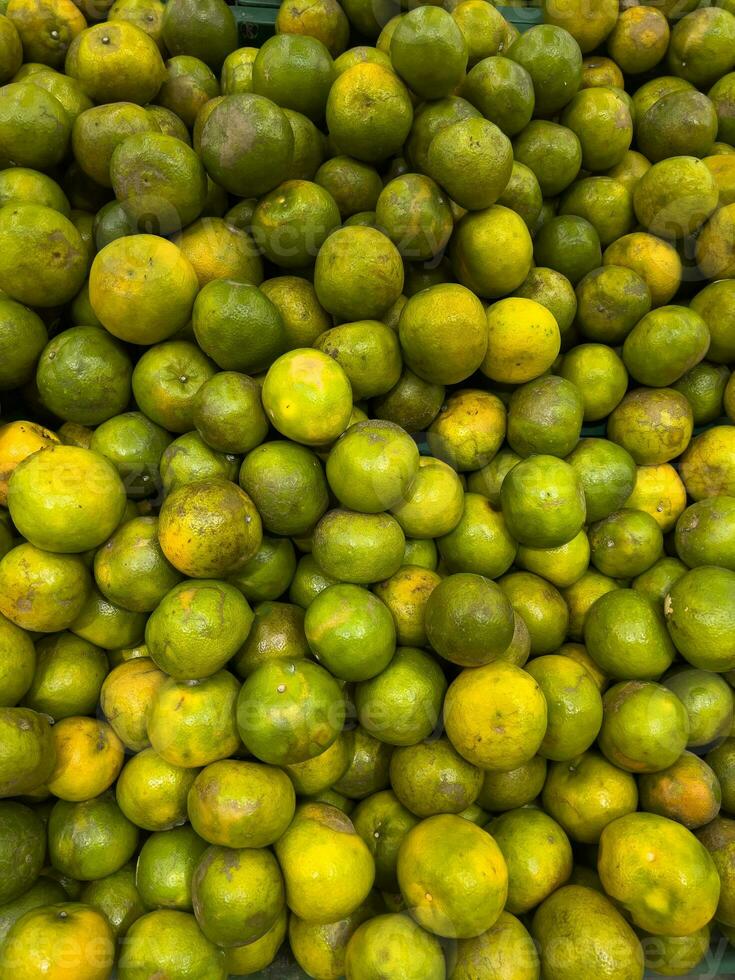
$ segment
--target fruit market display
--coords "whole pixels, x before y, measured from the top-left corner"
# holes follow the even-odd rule
[[[283,0],[271,39],[247,48],[224,0],[0,0],[0,980],[214,980],[251,975],[322,980],[620,980],[720,971],[735,937],[735,157],[735,3],[731,0],[544,0],[539,23],[522,33],[488,0],[399,5],[384,0]]]

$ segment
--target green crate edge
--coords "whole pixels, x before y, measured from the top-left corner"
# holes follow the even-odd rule
[[[236,0],[233,10],[238,26],[242,43],[248,46],[259,46],[275,33],[275,24],[276,14],[280,4],[277,0],[261,0],[257,3],[246,0]],[[522,32],[542,21],[541,9],[529,7],[515,7],[499,6],[498,8],[507,20]]]

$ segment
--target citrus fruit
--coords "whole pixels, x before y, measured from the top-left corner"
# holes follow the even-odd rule
[[[439,583],[440,577],[428,568],[404,564],[395,574],[385,581],[374,586],[375,593],[386,605],[390,611],[396,626],[396,636],[398,644],[407,645],[422,646],[426,644],[426,631],[424,623],[426,605],[431,594]]]
[[[202,934],[193,915],[178,910],[164,909],[150,912],[136,921],[128,932],[118,966],[120,980],[134,980],[158,970],[165,969],[173,980],[187,980],[187,976],[205,975],[213,980],[225,980],[227,975],[223,950],[219,949]]]
[[[590,750],[573,759],[555,763],[550,768],[543,790],[543,807],[561,825],[573,841],[596,844],[604,827],[621,816],[636,810],[638,799],[637,785],[633,776],[610,763],[596,751]]]
[[[168,908],[192,911],[191,881],[196,866],[207,845],[189,825],[151,834],[142,847],[135,867],[135,885],[147,908]],[[166,876],[160,874],[162,866],[166,868]]]
[[[96,909],[83,903],[61,902],[29,910],[11,928],[0,952],[0,969],[27,976],[52,971],[59,979],[75,977],[85,980],[102,980],[109,975],[114,963],[115,944],[113,931],[106,917]],[[90,957],[90,949],[94,949],[94,954]]]
[[[447,533],[458,527],[465,504],[465,496],[462,491],[462,484],[455,471],[445,463],[429,456],[422,456],[419,461],[419,470],[403,501],[391,508],[404,532],[415,537],[417,546],[421,539],[428,545],[433,545],[429,535]],[[405,564],[411,564],[407,554]]]
[[[566,882],[572,870],[572,849],[566,834],[553,818],[535,808],[522,808],[505,812],[491,821],[487,829],[500,848],[508,868],[508,897],[505,908],[509,911],[519,915],[533,908]]]
[[[447,683],[442,671],[434,659],[422,650],[411,647],[399,647],[388,666],[374,678],[362,682],[355,688],[355,704],[360,722],[370,734],[390,744],[399,745],[414,745],[430,735],[439,721],[442,701]]]
[[[267,423],[260,399],[260,390],[257,384],[246,375],[231,371],[220,371],[200,388],[195,397],[193,409],[194,423],[201,437],[212,449],[229,454],[240,454],[248,452],[262,441],[267,431]]]
[[[362,514],[341,509],[336,509],[327,512],[315,526],[313,540],[313,553],[315,561],[327,575],[339,580],[365,585],[387,579],[396,572],[402,563],[405,544],[405,538],[397,520],[387,513],[373,514]]]
[[[602,256],[599,237],[593,225],[584,218],[571,214],[561,214],[545,223],[538,232],[534,245],[534,258],[537,264],[549,267],[561,273],[575,286],[590,272],[600,267]]]
[[[163,39],[168,50],[175,55],[182,54],[193,55],[205,61],[213,71],[219,71],[225,58],[237,47],[237,24],[232,12],[222,0],[207,0],[201,3],[193,3],[189,0],[175,0],[166,10],[163,23]]]
[[[717,112],[712,102],[683,79],[661,79],[654,81],[659,84],[659,92],[647,93],[645,97],[641,94],[645,86],[636,94],[638,98],[636,107],[638,148],[653,164],[670,156],[686,155],[705,157],[710,153],[717,134],[718,124]]]
[[[514,41],[508,51],[508,56],[526,69],[532,77],[535,95],[535,115],[546,117],[554,115],[570,101],[580,86],[582,78],[582,55],[577,41],[564,27],[556,24],[534,26]]]
[[[451,384],[465,379],[480,366],[487,350],[487,328],[481,302],[468,289],[455,283],[431,286],[411,297],[402,310],[399,321],[399,335],[402,351],[408,367],[424,380],[436,384]]]
[[[391,746],[374,737],[359,726],[346,735],[349,763],[344,773],[333,785],[333,789],[348,799],[348,804],[344,812],[351,811],[355,800],[363,799],[379,791],[387,788],[390,784],[389,768],[393,750]]]
[[[532,922],[532,934],[538,943],[542,970],[553,976],[573,975],[593,964],[592,969],[602,975],[628,977],[640,980],[644,974],[644,961],[643,952],[635,932],[609,899],[597,890],[576,884],[569,884],[559,889],[546,899],[535,913]]]
[[[513,151],[509,139],[495,124],[484,119],[469,118],[453,124],[439,131],[429,144],[427,162],[429,174],[447,191],[450,198],[460,206],[469,210],[481,210],[494,204],[506,188],[511,175],[513,159]]]
[[[123,20],[131,22],[152,37],[162,51],[164,47],[162,36],[162,26],[165,7],[159,0],[115,0],[108,11],[108,20]]]
[[[317,256],[314,277],[314,284],[319,301],[328,311],[342,320],[353,321],[363,318],[380,318],[398,298],[403,286],[403,271],[399,252],[387,236],[372,227],[351,226],[336,230],[326,239]]]
[[[110,178],[117,200],[121,202],[129,220],[136,229],[143,225],[162,235],[178,231],[199,217],[206,201],[207,185],[204,167],[193,150],[175,136],[151,133],[141,133],[128,137],[114,149],[110,163]]]
[[[513,962],[513,972],[518,980],[529,980],[538,973],[538,954],[532,939],[526,929],[516,917],[504,911],[493,926],[477,937],[459,940],[456,945],[456,950],[450,954],[449,963],[453,980],[469,980],[479,970],[485,969],[502,970],[504,961]]]
[[[285,333],[281,316],[277,308],[255,285],[224,279],[218,279],[206,284],[197,297],[192,312],[192,323],[197,342],[203,351],[222,369],[250,374],[265,370],[285,348]],[[244,323],[248,325],[249,337],[243,329]]]
[[[578,533],[585,519],[586,508],[583,487],[575,471],[568,463],[551,456],[533,456],[519,463],[508,472],[501,486],[501,500],[503,513],[510,532],[520,543],[536,547],[554,547],[567,543]]]
[[[325,476],[318,458],[308,448],[289,442],[277,440],[268,442],[250,452],[243,462],[240,473],[240,483],[253,500],[261,516],[265,529],[276,534],[298,535],[308,532],[323,514],[328,505],[327,486]],[[284,492],[286,486],[297,489],[295,498],[291,498],[291,490]]]
[[[128,412],[115,416],[96,428],[89,441],[89,447],[110,461],[119,474],[130,498],[146,497],[155,492],[160,482],[159,467],[163,452],[172,440],[169,433],[140,412]]]
[[[9,480],[17,466],[30,455],[51,445],[58,444],[59,440],[55,434],[42,426],[26,421],[8,422],[0,428],[0,500],[7,505],[7,494]]]
[[[630,772],[657,772],[673,764],[683,752],[689,738],[689,723],[685,707],[674,694],[662,685],[649,681],[629,681],[616,684],[607,691],[603,699],[603,722],[599,737],[599,745],[604,755],[615,765]]]
[[[483,784],[477,802],[486,809],[492,812],[497,812],[514,809],[531,802],[539,795],[546,779],[547,761],[536,754],[525,763],[510,770],[485,770]]]
[[[445,737],[434,741],[398,748],[392,754],[390,764],[390,780],[393,791],[400,802],[411,812],[422,818],[439,813],[460,813],[474,802],[482,784],[482,772],[459,755]]]
[[[560,206],[560,213],[576,215],[585,219],[593,225],[603,247],[630,232],[634,226],[635,218],[631,193],[620,181],[608,176],[594,176],[577,181],[566,191]]]
[[[173,677],[184,680],[208,677],[220,670],[247,637],[253,618],[253,614],[246,600],[235,587],[225,582],[202,579],[183,581],[170,590],[157,606],[146,625],[146,644],[155,663]]]
[[[444,718],[447,735],[454,746],[467,760],[484,769],[505,771],[516,768],[527,762],[536,754],[546,732],[547,720],[547,704],[539,686],[533,678],[514,665],[500,661],[462,672],[450,685],[445,699]],[[477,709],[477,704],[485,705],[481,713]],[[490,705],[494,724],[490,724]]]
[[[389,608],[376,597],[360,586],[345,584],[331,586],[321,592],[307,609],[304,626],[308,643],[315,658],[335,676],[348,681],[362,681],[379,674],[389,663],[394,653],[396,636],[394,622]]]
[[[158,104],[175,113],[185,126],[190,128],[195,125],[198,113],[209,100],[217,98],[220,94],[220,88],[215,76],[209,67],[200,59],[189,54],[180,54],[166,60],[166,75],[156,98]]]
[[[401,373],[401,352],[395,330],[376,320],[364,320],[340,325],[327,330],[315,339],[314,346],[338,362],[347,375],[355,400],[385,394],[399,381]]]
[[[589,273],[577,284],[576,291],[578,304],[576,322],[583,335],[593,341],[608,345],[622,342],[631,330],[651,310],[651,295],[647,282],[639,272],[624,266],[608,264]]]
[[[37,658],[36,651],[29,636],[22,630],[4,617],[0,621],[0,650],[2,650],[2,667],[0,671],[0,705],[11,708],[26,696],[33,682],[37,669]]]
[[[274,923],[260,938],[244,946],[229,947],[225,951],[225,966],[228,974],[251,974],[272,964],[285,938],[289,919],[288,910],[284,907]]]
[[[731,48],[735,40],[735,19],[730,11],[717,8],[694,11],[681,19],[673,28],[668,53],[668,65],[673,74],[705,89],[735,67],[735,58]]]
[[[558,323],[551,312],[536,300],[522,297],[514,298],[509,297],[491,305],[487,311],[488,335],[487,353],[480,369],[494,381],[517,384],[529,381],[543,374],[555,360],[560,348],[560,333]]]
[[[189,791],[187,807],[192,826],[205,840],[223,847],[262,847],[277,840],[291,821],[294,809],[294,792],[289,781],[279,769],[255,763],[232,760],[211,763],[198,775]]]
[[[345,775],[352,761],[351,741],[343,732],[331,746],[319,755],[304,762],[287,766],[286,771],[293,786],[302,795],[313,797],[317,794],[322,794]]]
[[[153,344],[170,337],[188,322],[197,290],[197,278],[192,266],[175,245],[152,235],[132,235],[112,242],[96,255],[90,274],[90,301],[95,312],[105,327],[115,336],[132,343]]]
[[[686,508],[676,522],[675,540],[677,554],[690,568],[713,564],[735,571],[735,563],[730,551],[728,529],[733,519],[733,502],[730,496],[713,496],[704,499]]]
[[[459,573],[446,577],[431,593],[426,606],[425,619],[426,633],[432,647],[445,659],[463,666],[475,666],[488,663],[502,654],[513,640],[514,622],[510,603],[495,584],[478,575],[467,573]]]
[[[3,86],[0,95],[0,159],[4,168],[8,166],[20,166],[44,171],[61,162],[67,151],[71,133],[71,121],[60,101],[38,85],[19,82],[12,82]]]
[[[378,969],[398,971],[408,980],[437,980],[446,975],[445,962],[439,941],[414,922],[404,913],[393,913],[375,916],[357,927],[347,945],[345,956],[345,976],[351,980],[367,980]]]
[[[90,590],[89,574],[81,559],[77,556],[56,554],[38,549],[26,542],[10,550],[0,562],[0,581],[2,585],[2,597],[0,601],[0,612],[18,627],[42,632],[54,632],[70,627],[81,612]]]
[[[139,517],[122,525],[96,554],[94,568],[95,579],[102,592],[110,601],[135,611],[151,612],[170,589],[180,581],[181,577],[165,558],[158,543],[158,520],[152,517]]]
[[[259,95],[243,92],[225,96],[214,108],[204,124],[201,134],[201,157],[208,174],[219,184],[231,193],[243,197],[258,196],[272,189],[288,177],[293,157],[294,139],[290,124],[283,111],[271,100]],[[257,142],[258,152],[250,150]]]
[[[117,871],[128,861],[136,849],[138,841],[138,828],[127,819],[109,792],[90,800],[81,802],[69,802],[61,800],[55,803],[49,817],[48,827],[49,843],[49,857],[53,866],[62,873],[80,880],[97,880]]]
[[[241,688],[237,706],[237,722],[240,735],[247,748],[260,760],[277,765],[295,764],[317,756],[335,741],[341,729],[345,712],[344,699],[339,685],[323,667],[304,660],[282,662],[274,660],[263,664],[250,674]]]
[[[641,592],[651,600],[662,610],[665,598],[675,581],[686,573],[686,566],[677,559],[673,558],[662,557],[643,573],[635,578],[632,583],[633,588]]]
[[[3,85],[12,78],[20,67],[23,61],[23,48],[21,38],[15,25],[9,18],[3,16],[0,29],[0,44],[2,44],[3,60],[3,69],[0,75],[0,81]]]
[[[727,385],[729,378],[723,365],[712,364],[708,361],[701,361],[682,376],[673,386],[684,394],[692,405],[693,417],[695,426],[703,426],[714,422],[722,416],[723,408],[727,415],[726,400]]]
[[[675,390],[667,388],[637,388],[629,392],[608,417],[607,432],[608,438],[624,448],[638,464],[649,465],[665,463],[680,455],[689,444],[693,428],[693,419],[691,407],[685,396]]]
[[[326,189],[337,203],[342,219],[361,212],[374,210],[383,186],[377,170],[368,164],[344,155],[337,155],[326,161],[318,168],[314,178],[315,182]]]
[[[632,7],[622,12],[608,37],[607,48],[614,60],[626,74],[641,74],[655,67],[665,55],[670,37],[670,29],[665,16],[659,9]]]
[[[452,17],[439,7],[424,7],[413,10],[403,17],[393,33],[390,46],[390,56],[395,70],[412,90],[423,99],[437,99],[451,94],[464,75],[468,57],[467,43],[462,32]]]
[[[413,118],[413,109],[408,91],[396,73],[376,63],[364,62],[353,66],[338,76],[330,88],[326,105],[326,118],[328,129],[341,152],[367,163],[374,163],[388,158],[401,148],[410,130]],[[447,14],[451,28],[464,44],[461,34]]]
[[[295,441],[311,445],[320,445],[331,441],[341,434],[347,426],[352,406],[352,397],[349,382],[342,368],[327,355],[319,351],[300,349],[282,355],[270,367],[263,386],[263,403],[266,413],[279,431]]]
[[[315,37],[323,42],[333,57],[337,57],[347,46],[350,25],[344,10],[336,0],[319,0],[315,5],[300,0],[287,8],[280,9],[276,18],[276,34],[295,34]]]
[[[496,202],[515,211],[522,216],[530,230],[534,228],[540,216],[543,205],[543,199],[539,183],[533,171],[523,163],[513,162],[510,180]]]
[[[682,458],[680,468],[680,474],[690,497],[696,501],[721,494],[732,495],[733,478],[732,465],[731,432],[727,426],[715,426],[704,431],[692,441]]]
[[[20,167],[9,167],[0,173],[0,201],[4,204],[10,201],[24,201],[32,203],[39,203],[58,211],[67,217],[71,217],[71,209],[65,194],[58,183],[46,175],[32,169]]]
[[[198,578],[229,574],[241,567],[256,553],[262,538],[260,518],[250,498],[235,484],[222,478],[204,480],[178,488],[167,497],[161,509],[159,519],[159,542],[166,558],[183,574]]]
[[[123,768],[116,785],[116,799],[120,810],[135,827],[150,831],[163,831],[179,825],[185,821],[187,795],[196,775],[195,771],[168,763],[151,748],[146,748],[129,759]]]
[[[598,869],[606,892],[625,907],[637,926],[661,935],[681,935],[690,933],[702,927],[714,913],[719,896],[719,878],[712,858],[692,833],[679,824],[654,814],[635,813],[623,816],[606,827],[601,836]],[[676,877],[669,874],[670,864],[648,860],[649,853],[681,856]],[[657,900],[653,902],[647,897],[654,893]]]
[[[243,945],[261,938],[276,921],[284,905],[284,884],[278,864],[272,853],[264,849],[241,848],[235,849],[211,846],[201,856],[192,877],[192,900],[195,917],[204,935],[211,941],[225,947]]]
[[[579,439],[583,420],[584,404],[582,394],[574,383],[555,374],[528,382],[515,390],[509,401],[507,439],[511,448],[523,458],[536,454],[545,454],[563,457],[573,450]]]
[[[375,867],[372,855],[347,816],[330,805],[315,803],[305,803],[298,809],[292,824],[276,844],[276,852],[285,881],[287,902],[292,911],[307,922],[334,922],[354,912],[367,897],[374,879]]]
[[[634,232],[609,245],[603,256],[603,265],[608,266],[621,266],[636,272],[647,284],[650,292],[652,305],[658,307],[668,303],[678,289],[681,281],[682,273],[681,260],[675,250],[670,244],[644,232]]]
[[[469,938],[485,931],[497,921],[508,895],[508,870],[501,851],[491,836],[469,821],[452,814],[438,814],[424,820],[409,831],[403,840],[398,854],[397,873],[400,888],[412,917],[432,934],[451,938]]]
[[[546,733],[539,749],[539,754],[555,761],[564,761],[572,759],[588,749],[596,738],[602,722],[602,701],[596,684],[585,667],[568,658],[550,655],[536,658],[527,667],[527,671],[539,685],[547,704],[548,716]]]
[[[2,355],[2,367],[0,367],[0,387],[4,390],[15,388],[29,381],[35,370],[37,360],[48,339],[47,331],[40,317],[28,308],[6,297],[0,297],[0,351]]]
[[[90,643],[66,631],[39,640],[36,650],[37,655],[36,668],[31,685],[26,694],[25,701],[27,706],[48,715],[57,721],[71,715],[92,715],[100,693],[101,686],[108,672],[108,661],[104,652]]]
[[[651,600],[636,589],[620,588],[600,596],[588,611],[584,626],[585,644],[590,655],[607,676],[620,680],[631,679],[649,680],[659,678],[672,663],[675,652],[661,615]]]
[[[153,100],[161,87],[166,72],[157,44],[144,31],[128,21],[113,21],[86,28],[74,37],[66,53],[65,73],[78,80],[84,92],[97,103],[124,101],[143,105]]]
[[[399,426],[387,421],[369,420],[352,425],[340,438],[329,453],[326,469],[326,474],[332,491],[343,506],[365,513],[376,513],[395,507],[404,501],[418,472],[419,456],[416,445]]]
[[[690,570],[673,584],[664,601],[664,613],[668,630],[677,649],[692,665],[701,669],[721,672],[732,669],[731,662],[734,655],[730,639],[731,633],[729,595],[735,584],[735,573],[729,569],[706,565]]]
[[[611,577],[620,578],[627,574],[638,575],[647,570],[662,554],[663,538],[659,525],[651,515],[643,511],[625,508],[617,511],[593,525],[589,532],[591,560],[600,572]]]
[[[29,708],[21,707],[0,708],[0,732],[3,736],[2,749],[0,753],[0,796],[4,798],[9,796],[22,795],[36,791],[45,783],[55,763],[54,745],[48,718]]]
[[[514,155],[517,161],[528,167],[534,174],[544,195],[550,196],[559,194],[572,184],[580,171],[582,160],[582,148],[577,134],[563,125],[545,120],[533,119],[516,137],[513,144]]]
[[[235,704],[239,691],[239,684],[236,678],[227,671],[222,670],[198,681],[177,681],[172,676],[157,688],[150,704],[147,719],[147,733],[152,746],[161,757],[172,764],[191,768],[203,766],[234,753],[240,748],[240,740],[236,729]]]
[[[36,307],[49,307],[62,304],[72,299],[80,289],[86,275],[88,263],[86,251],[79,232],[68,218],[51,208],[38,204],[11,201],[0,208],[2,218],[0,276],[0,287],[9,298]]]
[[[36,382],[42,402],[56,415],[65,420],[85,425],[96,425],[124,410],[130,400],[132,365],[121,345],[99,326],[71,327],[55,336],[43,350],[37,365]]]
[[[323,242],[340,224],[339,210],[336,203],[327,190],[311,181],[297,181],[289,180],[280,185],[260,200],[254,211],[252,221],[252,233],[257,244],[266,257],[282,268],[296,268],[308,266],[315,258]]]
[[[22,896],[38,880],[45,858],[45,828],[33,810],[17,802],[3,800],[0,804],[0,814],[2,815],[3,833],[0,855],[3,871],[3,884],[0,894],[3,904],[10,902]]]
[[[580,344],[564,356],[561,367],[561,376],[573,383],[580,393],[583,401],[583,422],[597,421],[609,415],[626,394],[628,383],[628,374],[622,361],[612,349],[602,344]]]
[[[75,118],[72,130],[72,147],[75,158],[86,175],[104,187],[111,187],[110,164],[114,150],[132,134],[156,132],[156,128],[145,109],[130,102],[113,102],[85,110]]]
[[[60,720],[52,728],[56,757],[55,765],[48,780],[48,789],[58,798],[75,802],[92,799],[108,789],[117,777],[122,767],[125,747],[113,730],[106,722],[91,718],[70,716]]]
[[[465,215],[456,227],[450,251],[454,270],[460,282],[483,298],[494,299],[512,292],[525,280],[531,267],[533,249],[530,235],[523,219],[516,213],[499,205],[494,205],[484,210]],[[492,264],[486,260],[490,251],[496,256]]]
[[[718,780],[713,771],[703,760],[689,752],[685,752],[671,767],[658,773],[642,775],[639,783],[642,809],[673,820],[692,830],[710,823],[716,817],[721,805],[721,792]]]
[[[139,751],[149,746],[147,730],[147,719],[150,703],[156,690],[164,683],[166,677],[148,657],[141,657],[121,664],[114,668],[104,680],[100,693],[100,706],[108,722],[126,747],[133,751]]]

